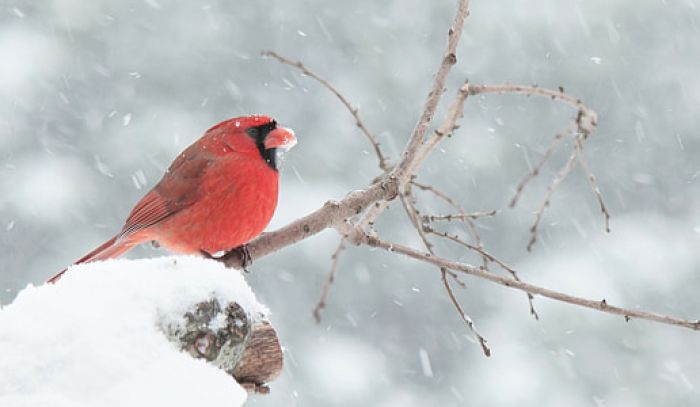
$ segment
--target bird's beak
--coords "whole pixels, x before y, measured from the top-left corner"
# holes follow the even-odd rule
[[[285,150],[289,150],[297,144],[297,140],[295,136],[294,131],[290,129],[282,127],[277,127],[269,133],[265,139],[264,144],[265,148],[268,149],[275,148]]]

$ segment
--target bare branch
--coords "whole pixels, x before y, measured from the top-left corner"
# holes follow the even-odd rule
[[[561,183],[574,168],[576,160],[576,154],[575,152],[570,155],[568,160],[560,170],[555,178],[547,188],[544,201],[537,210],[535,220],[530,229],[530,234],[531,236],[526,249],[530,252],[537,239],[537,229],[543,215],[545,209],[550,205],[550,201],[554,193]]]
[[[491,355],[491,351],[487,344],[486,340],[477,329],[473,321],[464,311],[460,303],[456,298],[447,278],[447,269],[443,267],[441,269],[441,277],[443,284],[450,299],[462,319],[477,339],[485,356],[490,357]]]
[[[539,208],[536,214],[536,218],[530,230],[531,237],[526,249],[530,251],[537,239],[537,228],[541,220],[545,208],[549,206],[552,195],[559,185],[574,168],[577,156],[586,175],[588,181],[598,201],[605,219],[605,228],[609,233],[609,220],[610,216],[604,203],[602,196],[583,154],[583,143],[595,129],[597,125],[597,116],[595,112],[583,104],[580,100],[566,94],[561,86],[558,91],[534,86],[504,85],[469,85],[469,95],[492,93],[515,93],[547,97],[565,104],[575,109],[577,113],[575,118],[569,126],[562,132],[558,134],[529,174],[518,184],[515,194],[509,204],[510,207],[514,207],[528,182],[536,177],[544,164],[551,156],[563,139],[565,134],[575,134],[573,151],[566,163],[559,172],[557,176],[548,187],[544,202]]]
[[[526,86],[503,84],[499,85],[469,85],[469,95],[492,93],[504,94],[502,93],[543,96],[563,103],[576,110],[577,115],[573,122],[563,131],[555,136],[554,140],[547,149],[544,154],[532,170],[517,186],[515,194],[509,204],[510,208],[515,206],[523,190],[530,180],[536,177],[544,164],[560,144],[566,134],[576,134],[576,142],[580,142],[579,138],[582,134],[584,141],[594,131],[597,124],[597,116],[595,112],[586,106],[578,99],[566,94],[562,88],[555,90],[533,86]],[[537,219],[531,231],[532,237],[528,247],[528,251],[534,243],[536,226],[540,219]],[[592,187],[603,209],[602,196],[596,185]],[[602,209],[606,223],[606,230],[608,230],[609,213]],[[592,176],[590,170],[584,170],[590,180]],[[573,148],[580,147],[582,151],[582,143]],[[537,218],[542,217],[540,211]],[[594,177],[592,185],[595,185]]]
[[[511,274],[514,279],[518,280],[517,274],[515,270],[491,254],[481,247],[475,246],[461,239],[460,239],[458,235],[451,235],[448,233],[443,231],[439,231],[428,227],[426,233],[432,234],[443,238],[449,240],[477,253],[500,266],[504,270]]]
[[[406,185],[403,193],[399,195],[400,200],[409,219],[416,230],[424,245],[427,250],[432,253],[433,251],[433,245],[427,238],[422,220],[422,216],[415,203],[415,196],[413,195],[410,182]]]
[[[427,232],[447,239],[464,247],[470,250],[472,250],[478,253],[488,260],[493,262],[509,273],[514,280],[521,281],[515,269],[509,266],[502,261],[483,249],[482,247],[472,245],[461,239],[456,235],[451,235],[446,232],[438,231],[430,228]],[[528,301],[530,313],[536,320],[539,320],[539,316],[534,307],[532,294],[526,292]]]
[[[469,94],[470,83],[465,83],[458,91],[454,101],[448,110],[448,115],[444,122],[433,133],[424,144],[417,152],[414,160],[408,167],[409,174],[415,174],[424,161],[433,151],[438,144],[446,137],[450,137],[454,131],[458,128],[457,121],[463,116],[464,104]]]
[[[547,148],[542,156],[532,169],[521,181],[516,188],[516,191],[508,206],[513,208],[517,203],[522,194],[523,191],[529,182],[538,176],[541,169],[564,138],[565,134],[569,134],[574,131],[574,125],[572,124],[565,130],[557,134],[548,148]]]
[[[410,138],[404,150],[401,161],[394,169],[391,174],[397,178],[400,186],[405,185],[415,172],[418,166],[425,158],[417,159],[419,148],[423,141],[427,130],[432,122],[433,116],[443,93],[447,77],[453,65],[457,63],[456,51],[463,29],[464,21],[469,14],[469,0],[459,0],[457,9],[452,27],[448,30],[448,43],[443,58],[425,102],[422,114],[414,128]],[[369,211],[361,222],[362,227],[365,228],[373,223],[376,219],[389,205],[388,200],[380,203]]]
[[[363,216],[359,223],[360,227],[364,230],[373,227],[374,223],[379,216],[390,206],[391,202],[392,201],[386,200],[377,202],[371,207],[367,211]]]
[[[491,217],[495,216],[499,212],[496,210],[489,211],[473,212],[456,214],[440,215],[430,215],[424,216],[424,221],[426,222],[445,221],[449,222],[454,221],[463,221],[472,220],[484,217]]]
[[[563,302],[611,314],[622,316],[628,321],[634,318],[652,321],[664,324],[682,327],[697,331],[700,330],[700,320],[692,321],[645,311],[628,309],[608,304],[606,300],[592,300],[574,296],[498,275],[477,267],[457,262],[450,261],[424,252],[420,252],[406,246],[381,240],[371,236],[366,236],[364,243],[372,247],[381,248],[389,252],[402,254],[414,259],[434,265],[458,271],[493,282],[500,285]]]
[[[345,248],[345,241],[341,238],[337,247],[331,257],[331,267],[323,284],[320,297],[316,305],[313,310],[313,315],[317,324],[319,324],[321,320],[321,310],[325,307],[327,298],[330,288],[334,281],[336,272],[338,267],[339,258],[341,253]]]
[[[463,207],[455,200],[445,193],[430,185],[424,184],[414,180],[410,182],[415,186],[420,189],[431,193],[443,201],[457,210],[461,215],[466,213]]]
[[[335,228],[344,223],[348,219],[361,213],[369,207],[380,201],[395,199],[398,194],[398,181],[389,175],[381,181],[373,184],[365,189],[351,192],[346,197],[339,201],[328,201],[319,209],[275,231],[263,234],[246,245],[250,256],[250,260],[255,260],[319,233],[327,228]],[[232,251],[228,254],[219,259],[228,267],[241,268],[244,262],[243,256],[237,251]]]
[[[267,57],[271,57],[282,63],[296,68],[302,71],[303,74],[316,80],[335,95],[347,109],[355,119],[356,125],[366,137],[371,144],[379,161],[379,166],[382,171],[387,172],[390,170],[390,165],[381,150],[379,141],[374,134],[370,132],[361,119],[358,112],[358,108],[354,107],[333,85],[310,70],[300,61],[293,61],[281,56],[273,51],[264,51],[260,54]]]
[[[401,181],[405,180],[412,173],[409,169],[414,165],[415,156],[418,152],[418,147],[422,144],[426,132],[432,121],[435,112],[444,90],[447,77],[452,67],[457,62],[456,51],[463,30],[464,22],[469,13],[469,0],[459,0],[457,9],[452,27],[448,30],[448,43],[439,68],[435,76],[433,84],[425,102],[422,114],[414,129],[405,149],[402,161],[399,165],[396,174]]]
[[[565,93],[561,87],[559,90],[553,90],[536,86],[528,86],[503,84],[497,85],[470,85],[469,89],[470,95],[474,95],[490,93],[505,94],[503,93],[514,94],[534,95],[546,97],[551,99],[560,101],[570,106],[577,111],[582,110],[584,114],[594,119],[592,125],[597,125],[595,112],[589,109],[582,103],[580,99],[575,98]]]
[[[479,332],[476,328],[472,318],[468,316],[454,294],[447,278],[448,273],[462,288],[466,287],[452,270],[440,267],[442,282],[453,305],[468,328],[472,332],[479,342],[485,355],[489,357],[491,352],[484,337]],[[432,244],[427,237],[427,233],[431,230],[421,223],[422,216],[415,204],[415,197],[411,190],[412,183],[408,182],[404,193],[400,194],[400,198],[406,213],[421,239],[426,249],[430,254],[435,255]]]
[[[409,183],[404,193],[399,195],[400,198],[405,211],[408,217],[418,234],[426,250],[434,255],[434,246],[427,237],[426,232],[426,226],[421,221],[423,218],[421,213],[415,205],[415,198],[410,187],[412,185]],[[458,275],[451,270],[447,270],[447,272],[460,287],[466,288],[466,285],[460,280]]]
[[[398,164],[392,168],[388,167],[381,153],[377,154],[385,174],[365,189],[353,192],[339,202],[327,202],[323,207],[279,230],[259,237],[248,245],[251,258],[256,259],[311,236],[327,228],[336,228],[344,241],[351,244],[377,247],[438,266],[448,295],[462,318],[479,340],[485,353],[489,352],[486,342],[474,327],[473,321],[466,314],[454,295],[447,276],[457,277],[456,271],[526,292],[530,301],[533,295],[539,295],[560,301],[630,318],[639,318],[700,331],[700,321],[689,321],[664,315],[612,306],[605,301],[595,301],[569,295],[521,281],[514,270],[484,250],[473,221],[477,217],[494,215],[495,211],[475,214],[468,214],[457,201],[433,187],[415,182],[416,172],[439,143],[454,132],[468,96],[489,93],[518,93],[543,96],[565,103],[576,110],[576,116],[571,125],[555,139],[531,173],[519,186],[515,200],[529,181],[536,176],[567,134],[574,134],[574,151],[548,188],[545,199],[537,214],[535,222],[531,230],[532,238],[528,248],[535,242],[538,223],[554,192],[574,167],[576,162],[580,162],[605,216],[607,229],[609,214],[583,154],[583,143],[595,129],[597,122],[596,114],[577,99],[565,94],[562,88],[558,91],[529,86],[501,85],[490,86],[465,84],[459,90],[442,125],[426,140],[426,134],[443,92],[447,76],[456,61],[456,47],[468,12],[469,0],[459,0],[454,22],[449,34],[447,47],[418,122],[414,128]],[[475,235],[476,244],[471,244],[456,237],[443,236],[479,253],[484,260],[485,267],[489,262],[495,262],[511,274],[505,278],[486,269],[452,261],[436,256],[426,234],[430,232],[429,221],[464,220]],[[368,233],[375,220],[398,197],[429,252],[419,252],[409,247],[383,241]],[[454,208],[459,215],[423,216],[417,207],[412,186],[431,193]],[[293,62],[273,53],[265,54],[297,68],[329,88],[353,114],[359,126],[379,151],[378,144],[360,120],[356,110],[327,82],[311,72],[299,62]],[[337,265],[337,258],[342,246],[342,242],[334,255],[334,263],[317,308],[317,315],[323,306]],[[242,259],[227,256],[224,260],[228,266],[240,266]],[[532,315],[537,315],[530,302]]]
[[[414,180],[411,181],[413,185],[420,189],[431,193],[458,211],[460,217],[465,221],[477,247],[482,247],[481,238],[477,228],[473,220],[469,218],[468,214],[462,205],[445,193],[432,186],[420,183],[419,183]],[[488,259],[484,256],[484,268],[488,268]]]
[[[610,219],[610,215],[604,202],[602,194],[598,186],[595,178],[584,156],[582,143],[577,139],[575,145],[578,161],[581,165],[587,180],[599,204],[601,212],[603,213],[606,232],[610,232],[610,228],[609,223]]]

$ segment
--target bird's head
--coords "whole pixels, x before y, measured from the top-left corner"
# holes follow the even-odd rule
[[[280,154],[292,148],[297,142],[294,132],[290,129],[278,126],[275,120],[270,117],[262,115],[254,115],[233,118],[220,123],[208,130],[206,134],[210,136],[217,146],[213,150],[219,150],[224,153],[236,152],[256,156],[265,161],[272,169],[277,170],[277,162]]]

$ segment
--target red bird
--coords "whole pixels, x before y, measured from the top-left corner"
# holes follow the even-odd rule
[[[157,185],[136,204],[119,233],[77,261],[77,264],[118,257],[140,243],[154,241],[171,251],[179,253],[213,255],[239,248],[260,234],[268,224],[277,205],[278,187],[277,149],[289,149],[297,143],[292,130],[281,127],[271,118],[266,116],[247,116],[227,120],[211,128],[198,140],[182,152],[171,165]],[[64,274],[64,270],[47,281],[53,284]]]

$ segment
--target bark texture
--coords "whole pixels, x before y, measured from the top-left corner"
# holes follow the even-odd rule
[[[254,321],[238,303],[232,303],[224,306],[216,299],[210,299],[199,303],[183,315],[182,323],[170,323],[161,327],[170,341],[193,357],[202,359],[225,371],[250,392],[265,393],[270,391],[266,384],[275,379],[280,373],[283,367],[283,355],[276,331],[268,321]]]

